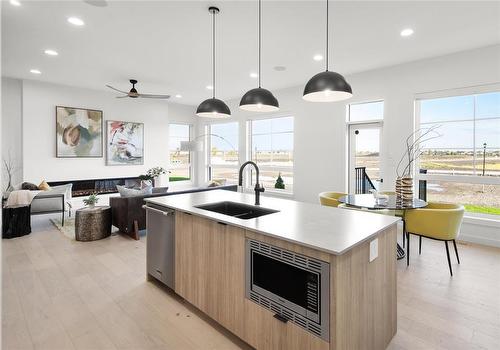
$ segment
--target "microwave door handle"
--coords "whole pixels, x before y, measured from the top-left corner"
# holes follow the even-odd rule
[[[273,317],[280,321],[284,323],[287,323],[288,321],[289,320],[285,317],[277,313],[273,316]]]

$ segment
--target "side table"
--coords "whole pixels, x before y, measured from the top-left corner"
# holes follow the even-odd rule
[[[111,236],[111,206],[96,206],[92,208],[88,207],[76,210],[75,227],[75,239],[78,241],[92,241],[102,239]]]
[[[30,206],[14,206],[10,207],[2,207],[2,238],[11,238],[20,237],[31,233],[31,218],[30,214],[31,208]]]

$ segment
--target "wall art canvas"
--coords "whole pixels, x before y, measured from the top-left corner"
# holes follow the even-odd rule
[[[107,121],[107,165],[140,165],[144,164],[144,124],[142,123],[119,121]]]
[[[99,110],[95,110],[60,106],[56,106],[56,157],[60,158],[89,157],[103,157],[103,151],[102,132],[103,126],[103,112]]]

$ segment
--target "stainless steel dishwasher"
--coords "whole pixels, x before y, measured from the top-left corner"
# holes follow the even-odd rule
[[[143,207],[146,211],[147,245],[147,273],[174,290],[175,256],[174,248],[175,244],[175,220],[174,211],[162,207],[149,203]]]

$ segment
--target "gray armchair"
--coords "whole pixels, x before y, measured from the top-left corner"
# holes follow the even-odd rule
[[[65,184],[67,185],[54,186],[48,191],[43,191],[36,195],[31,204],[31,215],[54,213],[62,213],[62,224],[64,227],[64,220],[65,212],[67,209],[71,218],[71,211],[72,207],[71,203],[72,195],[72,184]]]

